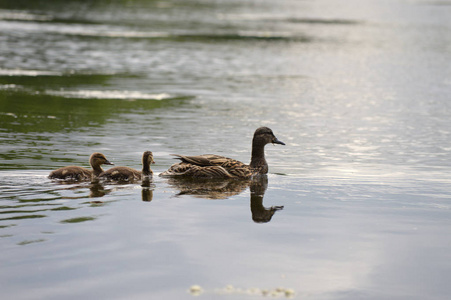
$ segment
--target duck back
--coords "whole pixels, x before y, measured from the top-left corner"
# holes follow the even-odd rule
[[[172,165],[167,171],[166,171],[161,174],[161,176],[183,176],[200,177],[223,178],[231,178],[235,177],[246,178],[252,176],[252,172],[248,165],[236,160],[222,156],[211,154],[207,154],[195,156],[187,156],[174,154],[183,162]]]

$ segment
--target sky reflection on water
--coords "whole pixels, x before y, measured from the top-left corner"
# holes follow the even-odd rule
[[[270,290],[278,287],[293,288],[299,297],[330,298],[366,298],[370,299],[426,295],[442,298],[438,291],[446,291],[446,276],[436,277],[439,270],[447,271],[448,239],[442,238],[442,227],[449,223],[449,202],[446,196],[447,186],[440,191],[437,184],[430,191],[422,180],[400,181],[388,179],[382,182],[371,179],[357,181],[344,178],[298,178],[276,175],[269,175],[269,186],[262,203],[267,207],[284,205],[283,210],[278,212],[269,223],[258,224],[253,221],[252,195],[248,189],[225,200],[208,200],[183,194],[165,179],[155,177],[152,183],[152,201],[144,203],[142,196],[146,188],[139,185],[104,185],[95,187],[94,191],[105,190],[105,195],[92,194],[92,184],[61,185],[49,182],[41,172],[34,171],[15,175],[22,178],[11,182],[29,181],[34,183],[24,192],[22,185],[1,184],[10,186],[9,203],[24,203],[33,209],[41,210],[41,219],[7,220],[3,229],[6,249],[12,249],[4,257],[8,287],[4,292],[12,291],[22,299],[16,288],[25,285],[35,290],[37,297],[76,297],[84,295],[105,295],[119,297],[139,297],[161,295],[172,298],[183,297],[192,284],[201,284],[205,297],[215,297],[226,291],[236,295],[252,288]],[[69,289],[49,289],[46,281],[58,286],[65,282],[77,285],[76,291]],[[49,276],[40,288],[38,278],[44,274]],[[39,260],[24,259],[30,250]],[[16,172],[4,171],[1,178],[8,177]],[[115,287],[106,288],[106,282],[116,282]],[[392,285],[392,290],[374,288]],[[231,292],[226,285],[231,285],[238,289]],[[24,248],[14,248],[13,241]],[[409,197],[407,183],[413,191]],[[18,211],[12,215],[27,215]],[[117,272],[128,275],[118,277]],[[23,279],[25,268],[28,275]]]

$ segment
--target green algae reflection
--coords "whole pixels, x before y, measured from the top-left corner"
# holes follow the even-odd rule
[[[43,242],[47,240],[45,239],[37,239],[35,240],[25,240],[21,242],[20,242],[16,244],[22,246],[35,243]]]
[[[79,223],[88,221],[92,221],[98,218],[94,217],[77,217],[75,218],[66,219],[59,222],[62,223],[66,224],[70,223]]]

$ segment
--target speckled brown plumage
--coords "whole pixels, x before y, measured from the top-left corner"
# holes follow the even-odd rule
[[[151,151],[145,151],[142,158],[143,167],[142,171],[136,170],[132,168],[126,167],[114,167],[107,170],[100,174],[98,178],[111,181],[116,181],[129,182],[141,180],[143,176],[151,176],[153,173],[150,167],[150,164],[155,163],[153,159],[153,155]]]
[[[107,160],[105,156],[101,153],[95,152],[90,157],[90,163],[92,170],[77,166],[69,166],[60,168],[51,172],[48,177],[51,179],[70,180],[82,181],[85,180],[91,180],[96,177],[100,175],[103,171],[100,165],[105,164],[112,165],[114,164]]]
[[[222,156],[211,154],[207,154],[195,156],[187,156],[175,154],[182,162],[173,165],[166,171],[160,174],[160,176],[178,176],[222,178],[249,178],[255,175],[268,173],[268,167],[264,153],[264,146],[269,143],[286,145],[277,139],[270,128],[266,127],[260,127],[255,131],[252,144],[252,152],[251,163],[248,165],[236,160]]]

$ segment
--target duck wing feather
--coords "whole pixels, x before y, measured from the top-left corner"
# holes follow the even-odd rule
[[[194,165],[203,166],[220,166],[225,162],[231,159],[226,157],[218,155],[211,154],[207,154],[194,156],[188,156],[176,154],[171,155],[175,156],[183,162],[189,163]]]
[[[194,156],[187,156],[175,154],[172,154],[182,161],[181,163],[173,165],[168,171],[163,173],[163,175],[178,175],[200,177],[211,177],[222,178],[239,177],[244,178],[252,176],[252,171],[249,166],[239,161],[219,155],[209,154]]]

